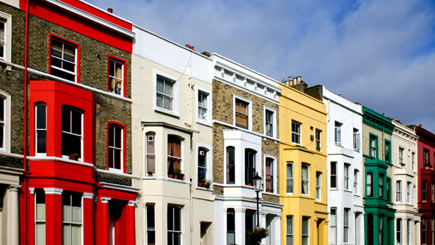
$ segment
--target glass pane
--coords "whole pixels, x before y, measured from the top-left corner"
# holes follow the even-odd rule
[[[168,110],[172,110],[172,102],[171,98],[167,97],[164,97],[164,108]]]
[[[163,96],[159,94],[156,95],[156,100],[157,106],[163,108]]]
[[[76,56],[75,55],[75,50],[76,48],[74,46],[64,43],[64,48],[65,56],[72,57]]]
[[[114,167],[117,169],[121,169],[121,151],[119,150],[114,150]]]
[[[115,76],[115,67],[113,59],[109,59],[109,76]]]
[[[4,98],[0,97],[0,121],[4,121]]]
[[[155,216],[154,205],[148,205],[146,206],[147,210],[147,228],[154,228],[155,226]]]
[[[63,107],[62,110],[62,117],[61,121],[62,125],[62,131],[70,132],[70,109],[65,107]]]
[[[287,217],[287,234],[293,234],[293,217]]]
[[[175,220],[174,218],[174,230],[180,231],[181,229],[180,210],[181,209],[177,207],[173,209],[175,210],[174,216]]]
[[[173,217],[174,219],[173,215],[173,211],[174,207],[168,207],[167,221],[168,229],[169,230],[173,230],[174,228]]]
[[[293,245],[293,237],[291,236],[287,236],[286,241],[286,245]]]
[[[37,203],[36,206],[36,220],[45,220],[45,214],[46,212],[45,207],[45,203]]]
[[[147,237],[148,245],[154,245],[155,243],[155,232],[153,231],[148,231],[147,233]]]
[[[76,207],[78,206],[73,206],[72,209],[73,222],[81,223],[82,219],[82,215],[81,208],[80,206]]]
[[[115,143],[115,147],[120,148],[121,148],[121,139],[122,131],[121,127],[117,126],[114,127],[115,139],[114,137],[115,142],[113,143]]]
[[[163,93],[164,93],[164,86],[163,81],[158,75],[157,80],[157,91]]]
[[[77,245],[81,244],[81,226],[72,226],[72,230],[71,234],[72,238],[72,245]]]
[[[35,226],[36,239],[36,243],[34,244],[41,245],[45,245],[46,238],[46,234],[45,223],[37,223]]]
[[[116,71],[115,75],[118,79],[122,80],[122,64],[117,62],[115,64],[115,73]]]
[[[72,132],[76,134],[80,134],[81,136],[81,131],[82,131],[81,127],[82,121],[81,122],[82,113],[76,110],[72,110]]]
[[[46,132],[45,130],[43,131],[37,131],[37,153],[45,153],[46,151]]]
[[[75,72],[75,64],[67,62],[63,61],[65,62],[62,62],[62,66],[63,64],[62,68],[66,70],[71,72]]]
[[[36,106],[37,112],[37,118],[36,127],[39,129],[45,129],[46,127],[46,108],[45,104],[39,104]],[[1,112],[0,115],[2,115]]]
[[[71,229],[70,225],[65,225],[64,223],[63,228],[63,245],[72,245],[71,242]]]
[[[171,82],[166,81],[165,84],[164,88],[165,88],[164,94],[165,93],[167,95],[171,96],[173,95],[172,91],[173,85]]]
[[[62,207],[62,211],[63,221],[67,221],[69,222],[73,221],[71,219],[71,206],[68,204],[64,205]]]
[[[108,141],[109,146],[114,146],[114,125],[110,124],[109,125],[109,130],[108,128],[109,134],[108,138],[109,142]]]
[[[302,234],[308,234],[309,219],[305,218],[303,218],[302,225]]]

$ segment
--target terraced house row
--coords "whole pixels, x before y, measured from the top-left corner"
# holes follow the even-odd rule
[[[418,125],[407,126],[360,104],[352,102],[320,85],[310,87],[299,77],[278,81],[216,53],[198,52],[190,45],[180,45],[104,10],[80,0],[0,0],[0,244],[255,244],[254,236],[264,234],[260,244],[368,244],[435,244],[435,134]]]

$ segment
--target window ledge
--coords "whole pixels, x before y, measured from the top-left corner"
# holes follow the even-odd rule
[[[156,112],[164,114],[169,116],[174,117],[178,119],[181,117],[178,115],[179,114],[173,111],[169,111],[158,107],[155,107],[154,110]]]
[[[196,123],[197,123],[204,126],[210,127],[212,128],[213,126],[211,121],[207,121],[199,120],[197,118]]]
[[[210,185],[210,188],[201,187],[197,186],[196,188],[197,190],[206,191],[212,192],[212,189]]]
[[[344,192],[351,193],[353,193],[353,191],[348,189],[344,189]]]
[[[50,160],[56,161],[60,161],[70,163],[87,166],[89,167],[93,167],[95,166],[91,163],[89,163],[81,161],[73,160],[64,157],[60,157],[46,156],[38,155],[36,156],[29,156],[28,158],[29,160],[40,161],[52,161]]]
[[[281,196],[277,193],[273,192],[274,193],[268,192],[263,191],[262,194],[274,196],[280,197],[278,196]]]

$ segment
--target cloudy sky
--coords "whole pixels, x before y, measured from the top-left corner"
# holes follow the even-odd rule
[[[181,44],[191,44],[199,51],[206,51],[219,53],[278,80],[282,80],[290,76],[300,75],[310,85],[322,84],[335,92],[406,124],[420,124],[435,133],[435,1],[427,0],[235,0],[86,0],[104,9],[112,7],[115,14],[130,20],[136,24]]]

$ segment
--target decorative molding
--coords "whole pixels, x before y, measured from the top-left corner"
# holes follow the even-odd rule
[[[53,194],[62,195],[63,189],[57,188],[44,188],[45,193],[46,195],[49,194]]]
[[[100,197],[101,203],[108,204],[109,202],[112,198],[108,197]]]
[[[93,199],[94,198],[94,194],[92,193],[90,193],[84,192],[82,198],[85,199],[85,198],[88,199]]]

